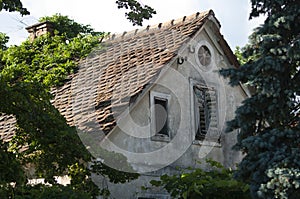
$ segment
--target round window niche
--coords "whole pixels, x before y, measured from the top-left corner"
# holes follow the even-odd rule
[[[205,45],[201,45],[199,49],[198,50],[198,58],[201,65],[206,67],[210,65],[212,60],[212,56],[211,52],[207,46]]]

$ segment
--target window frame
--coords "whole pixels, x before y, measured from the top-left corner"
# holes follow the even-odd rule
[[[220,132],[220,126],[219,121],[220,123],[219,112],[219,94],[217,89],[217,86],[212,83],[207,84],[207,83],[202,82],[194,80],[195,79],[190,79],[191,107],[191,131],[192,140],[193,144],[215,146],[221,146],[220,141],[221,136]],[[199,87],[203,87],[203,89],[212,90],[215,92],[216,98],[216,103],[215,107],[216,115],[216,126],[218,135],[218,139],[216,140],[206,139],[206,134],[210,132],[206,132],[206,133],[203,139],[196,139],[197,129],[197,123],[199,126],[200,119],[199,117],[199,121],[197,121],[196,110],[196,98],[194,88],[195,86]],[[207,115],[204,116],[207,117]]]
[[[214,49],[211,44],[207,41],[206,40],[202,40],[198,42],[195,48],[195,52],[194,54],[196,62],[196,63],[198,67],[196,67],[199,72],[207,72],[211,70],[215,64],[215,56]],[[210,63],[207,65],[206,66],[202,64],[199,58],[198,52],[202,46],[204,46],[209,50],[210,54]]]
[[[171,139],[171,133],[169,123],[170,105],[171,95],[168,94],[155,91],[150,91],[150,134],[151,140],[156,141],[164,141],[169,142]],[[156,122],[155,103],[155,99],[160,99],[165,100],[167,105],[166,107],[167,115],[166,126],[167,130],[167,134],[163,135],[165,134],[157,133],[156,130]]]

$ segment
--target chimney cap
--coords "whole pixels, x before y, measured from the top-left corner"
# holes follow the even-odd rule
[[[42,28],[46,28],[45,27],[51,28],[53,27],[53,23],[49,21],[43,21],[45,22],[40,22],[32,25],[25,28],[28,32],[32,32],[30,31],[35,30]]]

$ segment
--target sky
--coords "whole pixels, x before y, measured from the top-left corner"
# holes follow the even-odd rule
[[[9,45],[18,45],[29,36],[24,27],[37,23],[39,18],[45,16],[50,16],[57,13],[65,15],[79,23],[84,24],[89,24],[97,31],[102,31],[114,33],[120,33],[138,28],[137,26],[132,26],[130,22],[125,18],[125,9],[118,9],[115,0],[39,0],[22,0],[23,4],[31,13],[29,16],[22,16],[17,13],[11,13],[4,11],[0,12],[0,32],[6,33],[10,38]],[[243,46],[248,42],[248,37],[251,33],[253,29],[263,22],[263,17],[249,21],[250,5],[248,0],[160,0],[138,0],[143,4],[153,7],[158,12],[152,19],[148,20],[143,23],[144,26],[157,24],[163,22],[191,15],[195,13],[212,9],[221,24],[221,32],[232,49],[238,46]]]

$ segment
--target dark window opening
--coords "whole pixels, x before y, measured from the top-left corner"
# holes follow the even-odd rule
[[[163,98],[155,97],[154,98],[154,103],[155,109],[154,107],[155,117],[155,133],[159,135],[169,136],[168,131],[168,112],[167,108],[168,100]]]
[[[209,131],[211,132],[211,135],[215,135],[218,131],[217,116],[217,105],[216,94],[215,90],[207,88],[208,87],[194,86],[195,102],[196,110],[195,108],[196,122],[196,132],[195,139],[198,140],[203,140]]]

